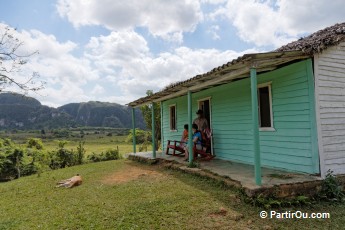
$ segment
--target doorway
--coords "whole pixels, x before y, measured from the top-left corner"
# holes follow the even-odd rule
[[[211,144],[210,148],[212,156],[213,155],[215,155],[213,147],[213,143],[212,126],[212,122],[211,97],[207,97],[209,98],[206,98],[198,100],[198,109],[201,109],[203,112],[204,116],[206,119],[207,120],[210,131],[210,136],[211,134],[210,141],[211,139]]]
[[[208,123],[210,129],[212,129],[211,116],[211,98],[203,98],[205,99],[198,100],[198,109],[201,109],[203,112],[204,116],[206,119]]]

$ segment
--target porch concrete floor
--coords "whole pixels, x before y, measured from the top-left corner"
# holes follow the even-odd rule
[[[317,176],[306,174],[293,172],[289,172],[281,170],[262,167],[262,186],[257,186],[255,182],[254,170],[254,166],[246,164],[238,163],[215,158],[209,161],[199,161],[200,165],[199,169],[205,169],[220,176],[228,177],[232,180],[236,181],[241,184],[242,187],[248,189],[253,190],[288,184],[302,183],[321,180],[321,178]],[[165,153],[157,152],[156,158],[161,159],[168,161],[175,161],[186,166],[187,166],[187,162],[183,161],[183,157],[178,156],[166,155]],[[140,152],[136,153],[132,153],[128,154],[141,158],[152,159],[152,152]]]

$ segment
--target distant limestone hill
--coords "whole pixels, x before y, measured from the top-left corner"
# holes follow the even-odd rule
[[[129,107],[113,103],[93,101],[87,102],[67,104],[57,108],[48,107],[43,105],[36,99],[18,94],[4,93],[0,93],[0,129],[49,129],[84,126],[98,127],[131,128],[132,123],[131,118],[131,110]],[[140,110],[136,110],[136,126],[143,129],[145,126],[142,115]]]

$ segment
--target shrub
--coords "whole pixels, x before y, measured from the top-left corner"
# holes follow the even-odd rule
[[[34,148],[38,150],[44,149],[43,148],[43,144],[41,139],[37,138],[32,138],[28,140],[27,143],[27,148]]]
[[[78,164],[82,164],[84,160],[84,158],[86,151],[84,147],[85,142],[83,141],[79,141],[79,143],[77,149],[76,163]]]
[[[39,150],[33,149],[28,148],[25,156],[23,159],[23,170],[22,175],[29,175],[37,173],[39,174],[48,169],[49,169],[49,160],[50,160],[49,156],[46,151]]]
[[[13,141],[12,140],[7,138],[3,139],[0,138],[0,147],[13,147],[15,145]]]
[[[116,149],[108,149],[105,153],[105,158],[103,159],[108,160],[114,160],[121,159],[121,157],[118,150]]]
[[[87,159],[90,161],[94,162],[98,162],[102,161],[102,153],[100,154],[94,153],[93,151],[93,153],[87,156]]]
[[[17,174],[15,168],[15,162],[12,160],[16,158],[13,157],[13,149],[9,147],[3,147],[0,152],[0,176],[1,180],[10,180],[16,178]]]
[[[151,131],[140,130],[142,129],[137,129],[135,130],[136,142],[137,144],[141,144],[146,143],[152,141]],[[133,138],[133,132],[134,131],[130,130],[128,135],[126,139],[126,142],[132,142]]]
[[[71,132],[69,130],[65,129],[61,129],[59,130],[55,130],[53,131],[53,135],[58,138],[68,138],[70,136]]]
[[[50,158],[51,160],[49,166],[52,169],[57,169],[75,165],[75,156],[73,152],[73,151],[65,149],[60,149],[56,151],[49,152]]]
[[[328,171],[326,175],[326,178],[323,180],[320,192],[319,193],[319,197],[324,200],[335,201],[343,201],[343,200],[345,196],[344,192],[342,191],[342,187],[339,181],[335,175],[333,175],[333,171],[329,170]]]
[[[118,149],[108,149],[105,153],[101,152],[100,154],[94,153],[94,152],[87,157],[89,161],[96,162],[104,161],[113,160],[121,159],[122,158],[120,154],[119,153]]]
[[[30,175],[35,173],[39,173],[43,170],[48,168],[49,159],[45,151],[42,151],[43,145],[40,139],[33,138],[27,141],[27,148],[23,148],[16,145],[9,139],[0,139],[0,176],[1,180],[7,180],[22,177],[20,176]]]
[[[52,169],[64,168],[66,167],[73,166],[78,164],[78,158],[76,152],[75,154],[73,150],[68,150],[63,147],[69,142],[65,141],[59,141],[58,145],[58,149],[49,153],[51,160],[49,166]]]
[[[22,149],[15,147],[17,148],[6,146],[2,151],[0,163],[1,164],[0,173],[2,179],[10,179],[19,178],[21,175],[22,158],[24,157],[24,152]]]

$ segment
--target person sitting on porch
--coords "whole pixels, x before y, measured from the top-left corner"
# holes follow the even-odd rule
[[[193,144],[196,144],[196,148],[199,150],[203,149],[202,148],[201,141],[202,141],[202,137],[201,133],[198,129],[198,126],[195,124],[193,124],[192,127],[193,136],[192,137]],[[188,145],[187,143],[184,149],[185,151],[185,155],[184,159],[186,162],[189,158],[189,152]]]
[[[186,145],[188,141],[188,124],[185,124],[184,126],[184,130],[182,136],[180,144],[181,145],[179,146],[184,148]]]
[[[204,115],[203,111],[199,109],[196,113],[198,118],[194,119],[193,124],[196,124],[201,132],[202,131],[203,131],[209,127],[208,125],[208,121],[207,120],[204,116]]]

